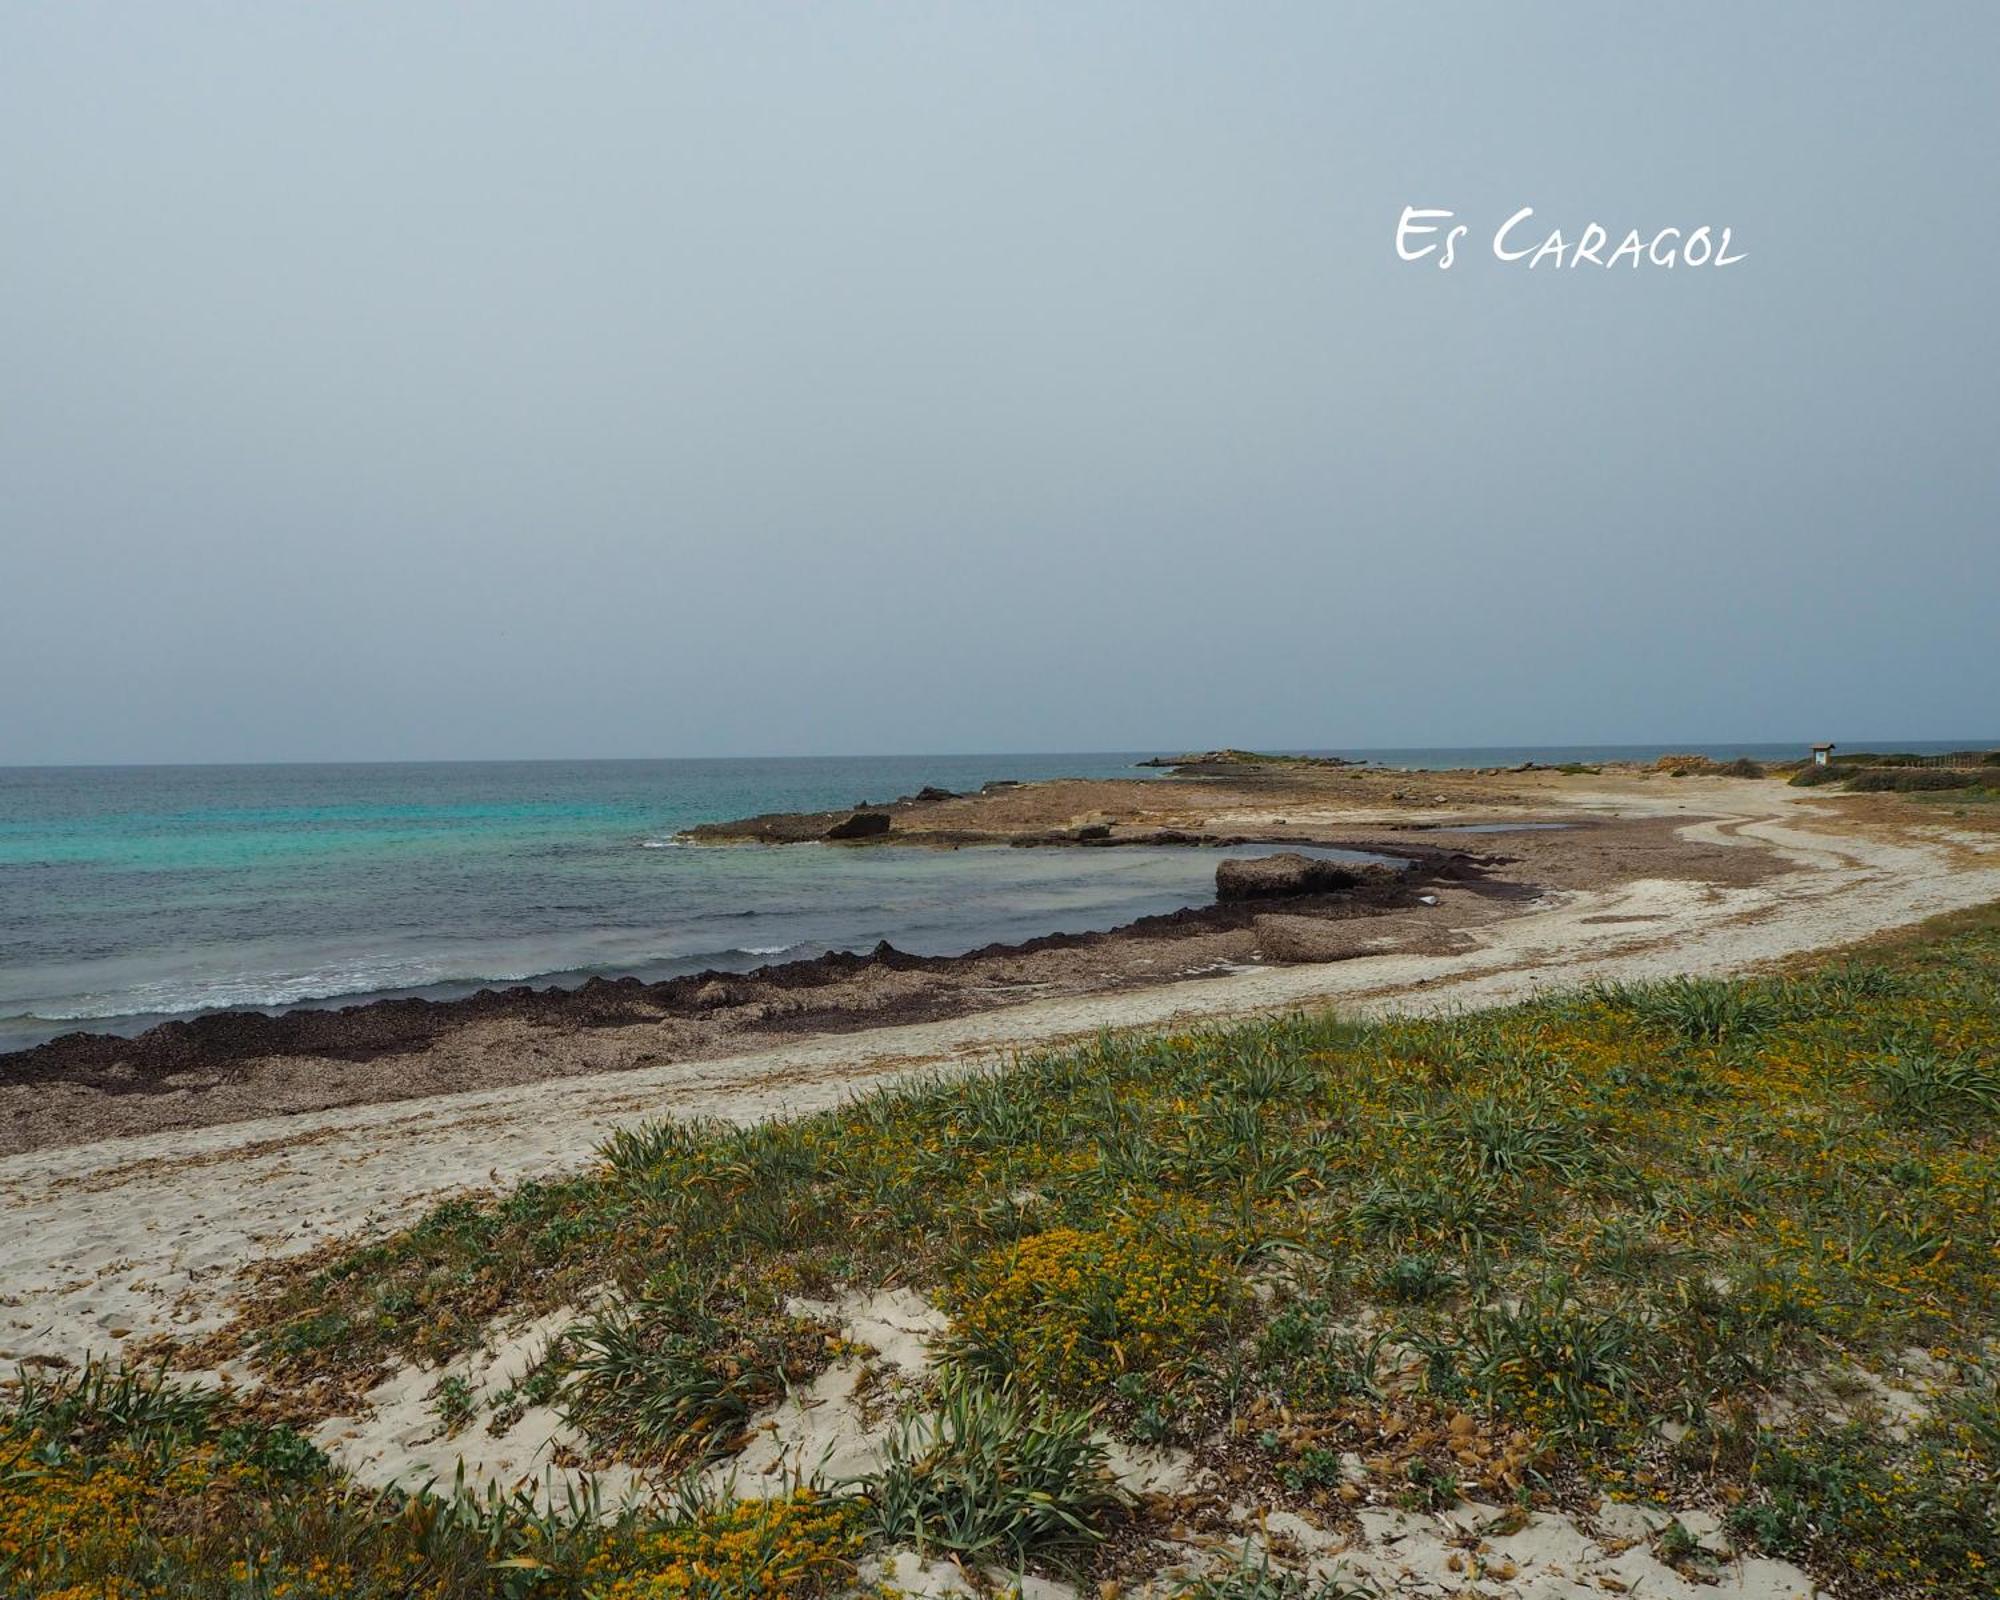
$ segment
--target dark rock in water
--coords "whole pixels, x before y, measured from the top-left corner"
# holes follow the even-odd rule
[[[927,785],[918,790],[911,798],[917,803],[935,803],[958,798],[957,794],[953,791],[939,787]]]
[[[846,820],[850,811],[802,813],[771,813],[725,822],[701,823],[685,830],[681,837],[692,842],[705,844],[754,842],[772,845],[817,842],[825,838],[830,827]]]
[[[982,792],[990,792],[1022,786],[1020,780],[990,780],[982,785]]]
[[[1226,859],[1218,864],[1216,875],[1217,899],[1225,901],[1330,893],[1354,888],[1362,882],[1362,875],[1350,865],[1289,852],[1247,859]]]
[[[828,829],[823,836],[827,840],[856,840],[882,836],[890,832],[893,823],[890,815],[881,811],[861,811]]]
[[[1080,841],[1109,839],[1112,831],[1109,824],[1085,824],[1076,829],[1075,836]]]

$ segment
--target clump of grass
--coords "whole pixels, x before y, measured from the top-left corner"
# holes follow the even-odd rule
[[[33,1368],[19,1368],[11,1408],[0,1431],[12,1439],[35,1438],[41,1459],[53,1467],[75,1458],[87,1461],[114,1450],[166,1460],[205,1439],[211,1431],[218,1398],[210,1391],[171,1381],[163,1369],[144,1371],[91,1362],[82,1368],[49,1374]]]
[[[1444,1123],[1448,1136],[1461,1144],[1463,1161],[1472,1174],[1487,1179],[1515,1178],[1539,1169],[1572,1181],[1590,1164],[1589,1142],[1569,1119],[1538,1102],[1482,1095],[1457,1102]]]
[[[1399,1243],[1422,1242],[1474,1251],[1499,1245],[1512,1229],[1507,1207],[1489,1183],[1457,1175],[1449,1179],[1442,1177],[1416,1182],[1374,1181],[1356,1198],[1351,1212],[1353,1225],[1363,1237]]]
[[[567,1420],[598,1444],[616,1449],[628,1459],[669,1466],[703,1462],[721,1451],[757,1408],[779,1397],[788,1375],[804,1376],[803,1366],[787,1374],[788,1354],[780,1340],[747,1338],[720,1347],[649,1318],[644,1309],[618,1308],[570,1330],[564,1341],[571,1351],[561,1403]]]
[[[1385,1593],[1378,1586],[1336,1574],[1314,1579],[1272,1567],[1268,1550],[1259,1549],[1254,1556],[1247,1547],[1229,1567],[1197,1577],[1172,1592],[1173,1600],[1377,1600]]]
[[[1987,1062],[1968,1056],[1946,1057],[1930,1051],[1895,1051],[1877,1063],[1872,1073],[1876,1089],[1891,1116],[1912,1124],[1958,1123],[2000,1115],[2000,1072]]]
[[[1879,965],[1850,961],[1830,964],[1805,980],[1809,994],[1823,1005],[1834,1007],[1861,1007],[1872,1003],[1903,998],[1911,994],[1911,981],[1907,976]],[[1797,1013],[1802,1019],[1814,1015],[1810,1005],[1802,1002]]]
[[[1391,1301],[1406,1304],[1420,1304],[1439,1299],[1454,1291],[1460,1284],[1459,1276],[1436,1254],[1427,1252],[1399,1257],[1390,1263],[1381,1278],[1382,1293]]]
[[[463,1375],[451,1374],[441,1379],[432,1391],[431,1405],[448,1437],[460,1432],[472,1421],[477,1411],[477,1395]]]
[[[1537,1285],[1517,1302],[1486,1306],[1467,1319],[1459,1331],[1421,1342],[1435,1373],[1446,1373],[1489,1406],[1504,1405],[1544,1432],[1581,1439],[1604,1437],[1630,1424],[1651,1342],[1646,1327],[1623,1311],[1592,1306],[1574,1295],[1570,1281],[1558,1278]]]
[[[1662,983],[1625,989],[1619,997],[1640,1022],[1667,1030],[1689,1043],[1702,1044],[1754,1040],[1766,1034],[1783,1020],[1783,1009],[1774,996],[1756,985],[1709,979],[1677,978]]]
[[[1364,1336],[1341,1323],[1325,1304],[1309,1302],[1287,1307],[1267,1324],[1258,1342],[1257,1355],[1260,1374],[1302,1405],[1322,1405],[1352,1397],[1381,1398],[1386,1387],[1384,1349],[1389,1337],[1385,1330]]]
[[[1100,1542],[1127,1502],[1107,1472],[1105,1448],[1092,1436],[1093,1414],[1022,1399],[1018,1391],[967,1381],[948,1381],[934,1413],[905,1421],[891,1441],[883,1471],[866,1488],[877,1527],[890,1540],[1021,1570],[1032,1559],[1064,1561]]]

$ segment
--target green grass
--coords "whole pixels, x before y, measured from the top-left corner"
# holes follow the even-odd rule
[[[1108,1525],[1129,1503],[1107,1474],[1104,1446],[1093,1438],[1091,1413],[1023,1399],[1018,1393],[972,1381],[947,1381],[933,1411],[904,1419],[889,1448],[884,1470],[866,1488],[876,1525],[886,1539],[927,1554],[938,1552],[1016,1571],[1036,1557],[1059,1562],[1102,1541]]]
[[[601,1315],[569,1332],[562,1405],[568,1419],[595,1444],[630,1462],[678,1467],[702,1464],[720,1452],[758,1408],[780,1397],[787,1371],[782,1341],[760,1336],[736,1341],[734,1349],[679,1328],[652,1305],[643,1303]]]
[[[981,1077],[922,1080],[816,1116],[751,1127],[669,1122],[618,1133],[586,1172],[438,1207],[410,1229],[281,1271],[209,1357],[242,1348],[270,1378],[273,1404],[321,1414],[404,1360],[439,1362],[476,1347],[493,1318],[592,1303],[521,1387],[562,1407],[598,1457],[674,1472],[726,1454],[755,1410],[833,1359],[832,1328],[797,1313],[798,1301],[894,1283],[920,1289],[953,1318],[933,1390],[914,1396],[888,1469],[834,1498],[775,1513],[709,1503],[662,1522],[528,1526],[526,1508],[454,1497],[368,1498],[313,1454],[264,1440],[233,1401],[184,1400],[102,1373],[73,1394],[30,1389],[7,1422],[20,1470],[56,1473],[42,1505],[98,1470],[140,1474],[136,1529],[160,1544],[178,1495],[220,1496],[235,1544],[292,1564],[334,1550],[357,1595],[421,1546],[427,1594],[584,1596],[640,1582],[649,1549],[720,1548],[832,1585],[863,1548],[895,1543],[1095,1575],[1112,1572],[1146,1517],[1103,1485],[1090,1430],[1210,1451],[1224,1441],[1240,1495],[1337,1519],[1347,1513],[1341,1456],[1363,1457],[1373,1502],[1433,1507],[1463,1494],[1527,1505],[1570,1505],[1599,1493],[1726,1509],[1740,1543],[1799,1561],[1852,1594],[1988,1595],[2000,1552],[2000,1432],[1989,1365],[2000,1331],[2000,915],[1989,912],[1787,976],[1582,990],[1511,1010],[1360,1026],[1321,1014],[1178,1036],[1115,1035]],[[1892,1368],[1912,1346],[1929,1351],[1941,1394],[1907,1438],[1826,1401],[1844,1367]],[[518,1554],[529,1538],[566,1555],[538,1570],[467,1565],[471,1543]],[[1218,1577],[1216,1593],[1308,1593],[1269,1571]],[[0,1553],[0,1596],[37,1594],[48,1573]],[[87,1527],[36,1543],[93,1575]],[[171,1489],[164,1459],[193,1455],[211,1478]],[[205,1544],[172,1556],[187,1573],[223,1556]]]
[[[1267,1552],[1253,1556],[1246,1551],[1234,1564],[1224,1570],[1195,1580],[1172,1592],[1175,1600],[1380,1600],[1383,1591],[1373,1585],[1351,1581],[1336,1575],[1314,1580],[1272,1567]]]

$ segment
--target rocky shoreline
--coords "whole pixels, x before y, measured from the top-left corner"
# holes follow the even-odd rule
[[[971,796],[930,789],[879,805],[717,822],[695,832],[702,844],[1082,848],[1262,844],[1292,860],[1216,858],[1224,868],[1217,900],[1102,932],[1060,933],[938,957],[879,948],[659,980],[596,977],[576,987],[513,985],[453,999],[389,998],[271,1012],[227,1011],[162,1024],[134,1037],[76,1032],[0,1057],[0,1152],[739,1056],[818,1036],[950,1020],[1029,1002],[1074,1000],[1272,968],[1384,956],[1448,956],[1473,950],[1492,925],[1555,895],[1643,878],[1749,882],[1774,869],[1766,855],[1683,838],[1668,815],[1614,818],[1576,808],[1576,779],[1550,774],[1399,773],[1335,764],[1249,762],[1172,776],[991,785]],[[1318,847],[1407,861],[1402,873],[1298,853]],[[1548,827],[1554,814],[1560,830],[1452,840],[1433,829]],[[825,837],[857,817],[879,816],[838,838]],[[1647,776],[1617,780],[1638,794],[1653,788]]]
[[[123,1101],[133,1114],[149,1094],[178,1102],[163,1126],[229,1120],[234,1089],[286,1065],[344,1064],[342,1099],[398,1099],[463,1085],[433,1071],[461,1039],[515,1038],[522,1058],[546,1055],[550,1047],[605,1065],[588,1040],[650,1041],[656,1048],[628,1053],[633,1064],[700,1055],[727,1040],[939,1020],[982,1007],[1008,991],[1084,990],[1226,971],[1241,963],[1325,960],[1363,952],[1363,941],[1330,937],[1343,923],[1425,906],[1426,892],[1442,884],[1483,885],[1497,859],[1414,844],[1394,851],[1410,864],[1405,871],[1292,857],[1301,870],[1244,892],[1239,881],[1218,900],[1100,932],[1051,934],[944,956],[915,955],[884,942],[868,953],[836,952],[739,971],[713,969],[660,981],[596,976],[575,987],[516,985],[454,999],[392,998],[278,1012],[230,1011],[171,1021],[132,1036],[76,1032],[0,1057],[0,1094],[60,1091],[67,1097]],[[15,1118],[0,1151],[47,1143]],[[301,1105],[323,1103],[323,1096],[300,1090]],[[116,1120],[151,1126],[156,1119],[139,1115]]]

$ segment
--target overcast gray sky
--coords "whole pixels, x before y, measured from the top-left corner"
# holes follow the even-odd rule
[[[0,9],[0,762],[696,754],[2000,736],[1999,210],[2000,6],[1968,5],[659,5],[32,5]],[[1502,268],[1485,241],[1518,206],[1566,232],[1728,225],[1746,260],[1723,270]],[[1451,272],[1397,261],[1393,228],[1404,205],[1451,207],[1471,228]]]

